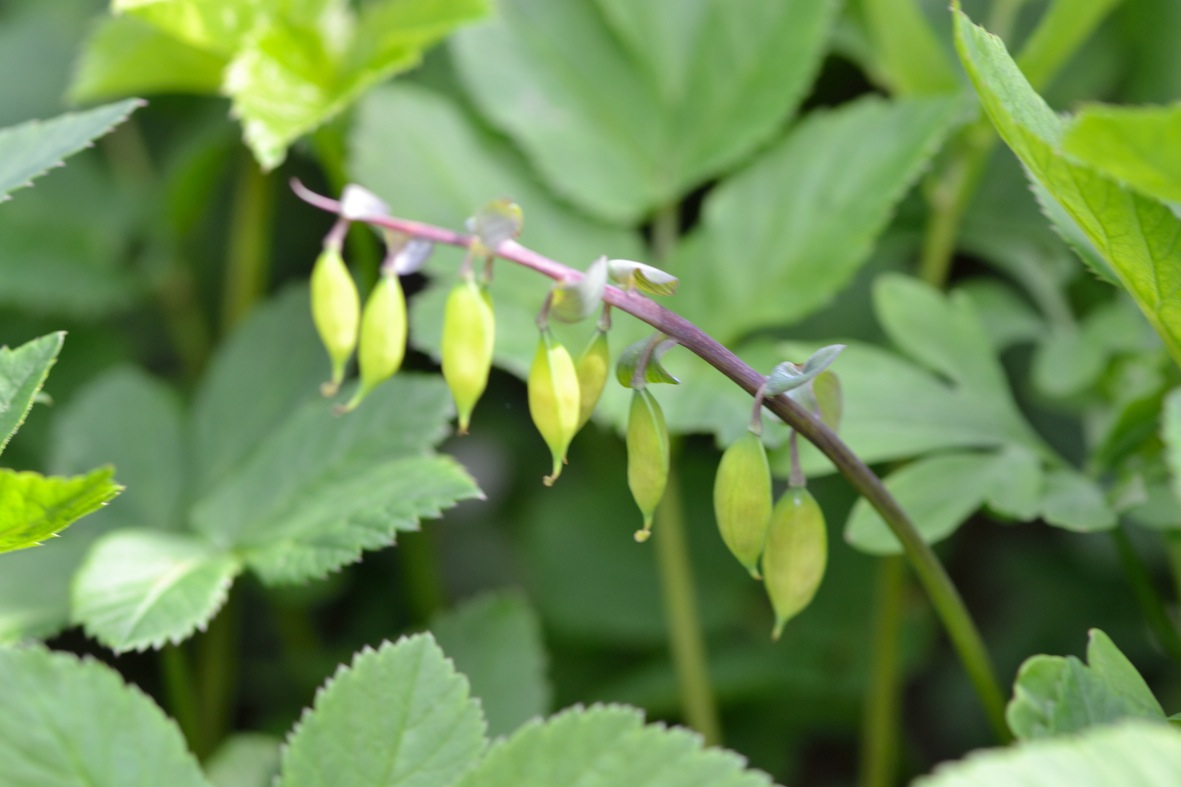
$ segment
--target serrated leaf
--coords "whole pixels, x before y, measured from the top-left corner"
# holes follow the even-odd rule
[[[398,530],[417,529],[420,518],[434,516],[460,500],[481,495],[468,473],[450,458],[429,455],[429,446],[444,438],[452,408],[442,380],[403,373],[370,394],[371,405],[344,416],[335,416],[330,405],[318,399],[306,403],[264,440],[237,470],[198,501],[191,515],[194,526],[222,548],[235,548],[266,582],[295,582],[324,575],[357,558],[363,550],[389,546]]]
[[[784,140],[711,192],[705,203],[701,225],[674,254],[671,267],[683,277],[676,309],[727,345],[758,328],[788,325],[825,305],[869,257],[874,242],[898,202],[934,154],[960,112],[961,102],[953,97],[889,101],[865,97],[834,110],[813,112]],[[767,292],[783,293],[782,297],[765,298]]]
[[[93,637],[117,652],[161,647],[165,644],[179,642],[205,626],[226,600],[231,583],[242,567],[234,556],[193,535],[126,528],[112,532],[94,544],[75,576],[72,591],[73,618]]]
[[[61,165],[63,159],[89,146],[93,140],[104,135],[127,118],[142,102],[137,99],[129,99],[81,112],[67,113],[45,121],[36,120],[0,129],[0,202],[9,199],[9,192],[21,187],[30,185],[31,180],[53,167]]]
[[[205,762],[206,777],[212,787],[271,787],[279,773],[281,741],[270,735],[259,733],[240,733],[229,736]]]
[[[698,735],[682,728],[666,728],[660,725],[644,725],[640,710],[618,706],[595,706],[587,709],[577,708],[562,713],[545,722],[529,724],[508,739],[494,744],[482,762],[458,781],[458,787],[546,787],[559,784],[577,784],[581,787],[611,787],[624,784],[634,787],[753,787],[772,784],[764,773],[745,769],[745,760],[733,752],[715,748],[705,749]]]
[[[113,481],[114,469],[106,466],[83,476],[67,477],[46,476],[30,471],[19,472],[0,467],[0,553],[37,546],[43,541],[56,535],[82,517],[97,510],[116,496],[122,488]]]
[[[5,448],[26,417],[32,405],[60,351],[64,340],[65,332],[55,332],[30,341],[15,349],[0,346],[0,453]]]
[[[0,706],[0,759],[4,764],[5,787],[44,787],[48,785],[89,785],[93,787],[148,787],[165,784],[175,787],[208,787],[193,756],[186,749],[182,735],[176,725],[139,689],[125,684],[113,669],[96,661],[34,647],[19,649],[0,649],[0,681],[5,687],[5,701]]]
[[[314,706],[303,715],[290,736],[282,755],[280,787],[396,785],[400,787],[434,787],[450,784],[475,763],[484,748],[484,723],[478,703],[468,695],[468,686],[429,635],[419,635],[384,644],[376,651],[366,648],[319,690]]]
[[[1054,230],[1096,277],[1116,287],[1122,288],[1119,278],[1112,267],[1074,219],[1039,181],[1032,180],[1031,189],[1037,200],[1040,210],[1050,222]]]
[[[628,2],[513,0],[500,4],[500,15],[487,23],[460,33],[450,47],[467,91],[490,120],[515,139],[554,191],[601,218],[624,224],[634,223],[653,209],[675,202],[693,187],[732,166],[769,139],[798,102],[821,58],[835,4],[813,0],[757,0],[740,4],[688,3],[647,3],[642,9]]]
[[[1014,735],[1021,741],[1067,734],[1129,718],[1165,721],[1165,713],[1137,670],[1105,633],[1098,629],[1090,629],[1086,665],[1073,656],[1065,657],[1038,655],[1027,659],[1020,668],[1014,686],[1014,694],[1006,709],[1006,719]]]
[[[1181,154],[1175,141],[1181,138],[1181,104],[1158,107],[1113,107],[1098,105],[1090,106],[1078,114],[1067,128],[1063,140],[1064,152],[1130,185],[1143,193],[1164,201],[1181,202]]]

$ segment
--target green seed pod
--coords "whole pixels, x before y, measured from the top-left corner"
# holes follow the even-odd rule
[[[767,533],[762,562],[766,588],[776,615],[772,638],[778,640],[786,622],[805,608],[813,598],[824,575],[827,559],[827,535],[822,511],[810,493],[804,487],[792,487],[787,490],[774,507]]]
[[[467,433],[472,411],[486,388],[492,361],[495,333],[495,322],[490,296],[472,277],[466,277],[454,286],[446,302],[441,347],[441,364],[444,377],[450,389],[457,408],[460,435]]]
[[[543,328],[528,380],[528,398],[530,413],[539,432],[551,450],[553,461],[551,474],[544,477],[544,484],[550,487],[560,475],[569,445],[577,431],[580,408],[578,379],[574,363],[567,349],[553,338],[551,331]]]
[[[398,276],[393,273],[383,273],[370,295],[362,313],[358,349],[360,384],[352,399],[341,409],[346,412],[353,409],[378,385],[395,374],[401,365],[405,354],[407,335],[407,316],[405,299]]]
[[[634,389],[629,414],[626,441],[628,460],[628,483],[634,499],[644,517],[643,528],[635,533],[636,540],[642,542],[650,537],[653,515],[663,496],[669,475],[670,451],[668,432],[660,406],[647,388]]]
[[[327,397],[335,394],[344,376],[346,366],[357,344],[360,306],[356,286],[337,247],[326,246],[317,258],[311,276],[311,304],[314,323],[331,360],[332,368],[331,379],[322,386],[322,391]]]
[[[580,411],[577,429],[580,430],[590,419],[604,389],[610,371],[610,356],[607,333],[599,328],[577,361],[576,368],[580,394]]]
[[[842,391],[839,379],[834,372],[825,370],[812,381],[812,390],[821,421],[833,431],[838,431],[843,409],[843,402]]]
[[[765,449],[760,436],[748,431],[724,452],[715,478],[714,503],[716,519],[723,540],[732,553],[755,579],[760,579],[758,560],[762,553],[773,506],[771,473]]]

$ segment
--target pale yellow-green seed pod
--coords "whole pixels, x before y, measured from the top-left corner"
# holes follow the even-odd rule
[[[650,537],[653,516],[663,496],[669,476],[670,456],[669,436],[661,408],[647,387],[634,390],[630,407],[626,437],[628,461],[628,483],[634,499],[643,516],[643,528],[635,533],[635,539],[641,543]]]
[[[472,411],[486,388],[491,367],[495,336],[495,322],[490,295],[472,277],[465,277],[452,290],[446,302],[441,347],[441,363],[443,375],[451,391],[457,409],[459,434],[467,434]]]
[[[543,478],[546,487],[552,485],[560,475],[570,443],[578,429],[579,405],[579,384],[574,362],[565,347],[553,338],[551,331],[543,328],[528,379],[528,399],[530,412],[535,425],[551,451],[553,463],[551,473]]]
[[[610,371],[610,353],[606,332],[599,328],[576,362],[576,369],[580,393],[580,410],[577,430],[581,430],[590,419],[605,387]]]
[[[803,610],[812,600],[823,578],[827,561],[827,535],[823,513],[813,497],[804,487],[793,487],[788,489],[776,504],[772,512],[762,559],[762,566],[766,589],[777,617],[771,638],[778,640],[786,622]]]
[[[313,321],[331,360],[331,379],[322,386],[322,392],[327,396],[334,395],[343,379],[347,364],[357,344],[360,307],[359,298],[355,284],[337,247],[326,246],[316,260],[311,276],[310,286]]]
[[[759,436],[749,430],[723,453],[715,479],[714,504],[716,519],[722,539],[731,552],[755,579],[760,579],[758,563],[763,550],[773,505],[771,471],[764,446]]]
[[[349,411],[355,408],[377,385],[393,376],[401,366],[405,355],[407,336],[407,312],[405,298],[398,276],[392,272],[382,274],[366,302],[362,313],[358,347],[358,360],[360,383],[356,393],[342,410]]]

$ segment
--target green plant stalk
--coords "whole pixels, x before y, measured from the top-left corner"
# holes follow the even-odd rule
[[[1144,617],[1162,648],[1177,665],[1181,666],[1181,635],[1169,617],[1150,575],[1121,524],[1110,532],[1129,583]]]
[[[184,643],[167,644],[160,652],[160,661],[165,693],[169,713],[176,721],[190,748],[196,753],[203,747],[200,713],[195,687],[195,683]]]
[[[859,784],[863,787],[889,787],[895,783],[900,735],[899,711],[901,691],[900,654],[902,613],[907,582],[905,562],[898,556],[887,556],[878,560],[872,642],[870,688],[866,698],[863,721]]]
[[[235,186],[232,217],[227,252],[227,272],[222,308],[222,329],[227,333],[249,312],[266,288],[271,244],[270,228],[274,197],[270,182],[250,155],[244,155]]]
[[[821,421],[785,395],[765,399],[765,407],[823,452],[852,486],[873,505],[899,541],[906,556],[933,605],[965,669],[997,738],[1004,743],[1012,739],[1004,718],[1005,697],[996,678],[981,637],[958,592],[936,555],[922,539],[915,525],[871,469]],[[694,324],[643,295],[609,286],[604,290],[603,301],[659,330],[702,359],[753,397],[765,380],[763,376]],[[495,255],[557,280],[578,281],[583,274],[511,241],[506,241],[497,248]],[[472,243],[469,236],[431,225],[394,218],[380,218],[370,223],[438,243],[467,247]],[[292,185],[304,201],[338,215],[340,202],[308,191],[299,183]]]
[[[397,555],[401,569],[402,578],[412,617],[415,623],[424,627],[428,625],[434,615],[445,607],[447,601],[446,594],[438,568],[439,564],[437,553],[430,529],[426,528],[418,531],[404,533],[399,536]]]
[[[238,662],[237,655],[238,618],[240,605],[239,594],[231,594],[221,612],[211,620],[205,634],[195,642],[199,660],[195,686],[199,685],[202,702],[199,708],[200,746],[193,742],[193,750],[200,760],[206,758],[226,735],[230,727],[232,704],[236,695]]]

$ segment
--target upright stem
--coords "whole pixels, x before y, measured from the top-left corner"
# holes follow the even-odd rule
[[[234,194],[227,262],[226,288],[224,293],[222,321],[223,329],[227,331],[246,315],[265,290],[267,278],[271,236],[270,227],[273,208],[273,195],[269,181],[252,158],[245,157],[240,168]]]
[[[900,631],[906,583],[906,565],[900,556],[886,556],[878,561],[871,654],[871,685],[866,698],[863,722],[859,785],[863,787],[890,787],[894,782],[897,769],[900,726],[899,710],[901,693],[900,652]]]
[[[236,695],[238,662],[236,652],[240,603],[238,595],[231,594],[221,612],[213,618],[203,636],[195,641],[199,658],[197,680],[202,701],[200,709],[201,749],[193,748],[200,759],[206,757],[225,736],[230,725],[233,699]]]
[[[200,751],[203,747],[202,733],[194,679],[183,643],[166,645],[160,652],[160,661],[168,710],[179,726],[191,750],[201,756]]]
[[[1153,581],[1122,525],[1111,531],[1112,537],[1129,583],[1144,616],[1163,650],[1173,659],[1176,664],[1181,665],[1181,635],[1169,617]]]

